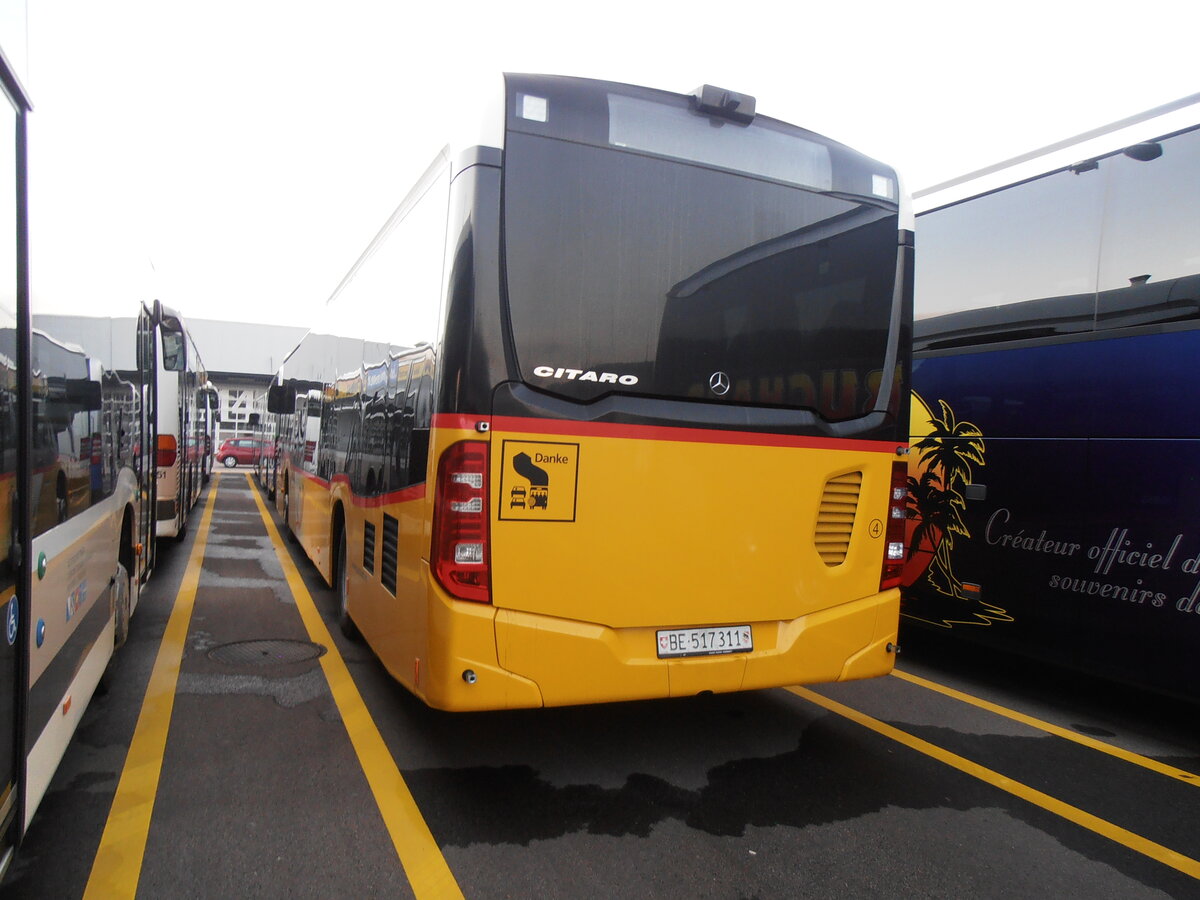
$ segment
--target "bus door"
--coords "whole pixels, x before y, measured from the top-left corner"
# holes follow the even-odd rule
[[[0,542],[0,608],[3,612],[5,636],[0,642],[0,855],[15,841],[16,833],[10,829],[17,819],[18,781],[18,748],[21,744],[18,713],[19,699],[23,694],[18,655],[20,616],[15,577],[18,570],[11,556],[20,539],[16,471],[18,440],[16,373],[5,360],[0,362],[0,374],[3,378],[0,394],[0,521],[7,531]]]
[[[137,541],[142,547],[142,561],[141,577],[144,583],[154,566],[156,553],[155,532],[157,489],[156,465],[157,429],[157,394],[155,376],[155,330],[148,311],[144,307],[138,320],[137,349],[140,394],[139,441],[135,451],[135,465],[139,480],[138,503],[139,508]]]
[[[302,420],[303,433],[302,438],[303,470],[312,474],[317,474],[319,470],[321,452],[320,441],[321,419],[321,394],[317,391],[310,391],[304,405],[304,410]]]

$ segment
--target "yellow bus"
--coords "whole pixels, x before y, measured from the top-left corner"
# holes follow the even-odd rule
[[[361,634],[393,676],[430,706],[451,710],[537,707],[733,691],[884,675],[894,663],[902,566],[913,240],[910,210],[894,170],[817,134],[756,113],[754,97],[708,86],[686,95],[584,78],[504,75],[469,139],[440,153],[337,287],[319,324],[286,359],[268,398],[282,445],[275,500],[287,528],[338,595],[343,630]]]

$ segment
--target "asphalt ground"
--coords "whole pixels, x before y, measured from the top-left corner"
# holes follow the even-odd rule
[[[294,545],[282,541],[246,473],[217,473],[182,543],[165,548],[132,622],[131,638],[112,663],[0,889],[3,898],[676,897],[1200,897],[1200,721],[1196,707],[1132,692],[1027,662],[906,639],[897,674],[864,682],[711,697],[518,712],[449,714],[427,709],[394,683],[364,645],[346,641],[333,624],[334,597]]]

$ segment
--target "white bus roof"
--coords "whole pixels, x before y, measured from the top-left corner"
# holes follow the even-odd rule
[[[1200,124],[1200,92],[1106,125],[916,192],[912,195],[917,214],[992,191],[1112,153],[1139,143],[1163,137]]]

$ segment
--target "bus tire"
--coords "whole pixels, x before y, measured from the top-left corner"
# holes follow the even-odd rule
[[[285,488],[283,496],[283,521],[284,529],[287,539],[293,543],[297,543],[297,538],[292,528],[290,518],[290,492]]]
[[[334,564],[334,573],[335,589],[338,602],[337,617],[338,626],[342,633],[348,638],[355,641],[361,641],[361,634],[348,613],[348,574],[346,536],[344,528],[339,531]]]
[[[114,621],[115,628],[114,635],[114,650],[118,649],[123,646],[128,638],[130,625],[132,584],[128,571],[123,563],[118,562],[111,586]]]

